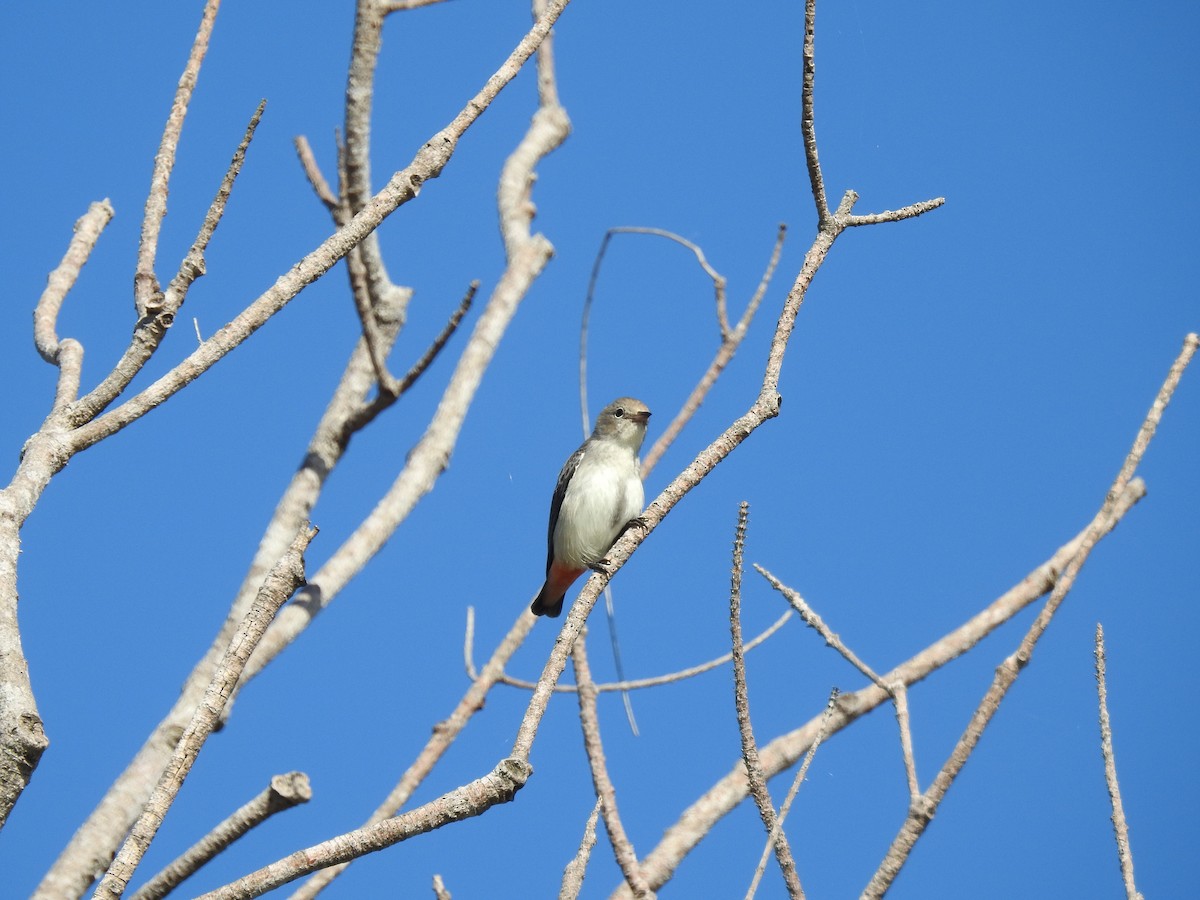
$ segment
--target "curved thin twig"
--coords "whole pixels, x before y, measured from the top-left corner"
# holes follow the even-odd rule
[[[666,674],[642,679],[604,683],[596,685],[597,693],[638,690],[678,682],[712,670],[732,661],[732,653],[726,653],[719,657],[689,668]],[[474,627],[474,607],[467,607],[467,624],[464,637],[464,657],[467,676],[473,680],[479,677],[474,666],[473,655]],[[778,631],[792,616],[790,609],[757,636],[745,644],[744,649],[748,652],[763,643]],[[502,673],[496,683],[526,690],[533,690],[538,682],[516,678]],[[571,684],[556,684],[553,691],[560,693],[575,693],[578,687]]]

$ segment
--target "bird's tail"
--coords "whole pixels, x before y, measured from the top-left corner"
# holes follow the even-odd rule
[[[550,583],[548,582],[532,603],[530,608],[532,613],[537,616],[544,615],[553,618],[558,617],[561,613],[565,595],[565,591],[559,594],[556,600],[550,595],[552,592]]]
[[[566,592],[576,580],[586,569],[576,568],[552,559],[548,567],[546,580],[540,592],[531,605],[531,611],[538,616],[558,617],[561,613]]]

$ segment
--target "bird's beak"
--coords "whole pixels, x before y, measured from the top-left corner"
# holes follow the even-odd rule
[[[647,410],[643,410],[633,414],[631,418],[640,424],[646,424],[651,416],[651,412]]]

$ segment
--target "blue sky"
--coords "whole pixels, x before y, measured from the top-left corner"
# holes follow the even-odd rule
[[[747,555],[796,588],[877,671],[898,664],[990,602],[1081,529],[1097,509],[1186,333],[1200,328],[1196,215],[1200,15],[1192,3],[854,3],[818,9],[817,133],[830,198],[853,187],[862,213],[945,195],[946,207],[912,222],[853,230],[840,237],[803,306],[782,375],[783,409],[667,517],[614,583],[624,657],[631,678],[681,669],[727,651],[729,551],[738,502],[752,504]],[[727,281],[735,315],[756,286],[780,221],[791,227],[778,275],[736,360],[646,485],[651,498],[755,397],[774,320],[815,230],[799,132],[801,4],[574,2],[556,29],[559,88],[575,133],[539,170],[536,223],[557,254],[519,311],[474,402],[448,471],[384,550],[309,631],[240,696],[228,727],[210,741],[143,866],[146,877],[284,770],[308,772],[316,798],[258,830],[186,885],[188,896],[361,823],[467,688],[460,657],[466,607],[475,606],[477,657],[487,655],[541,583],[546,509],[559,465],[580,440],[576,377],[577,327],[592,261],[609,226],[669,228],[700,244]],[[20,617],[33,683],[52,744],[0,839],[0,864],[14,897],[27,894],[162,714],[216,629],[358,333],[340,267],[172,402],[79,457],[55,479],[23,533]],[[1184,709],[1200,685],[1193,663],[1200,528],[1200,372],[1188,372],[1141,470],[1150,494],[1100,546],[890,894],[895,897],[1121,897],[1097,740],[1091,637],[1099,620],[1108,634],[1110,706],[1140,888],[1150,897],[1179,890],[1197,837],[1196,727]],[[49,409],[55,375],[31,346],[31,310],[88,202],[109,196],[117,213],[67,303],[58,330],[85,344],[84,386],[93,386],[119,356],[133,324],[131,276],[150,165],[201,4],[9,4],[0,13],[3,114],[0,251],[9,297],[0,307],[0,443],[12,460]],[[156,378],[212,333],[327,235],[331,225],[296,165],[291,138],[304,133],[332,174],[352,22],[351,3],[262,1],[223,8],[182,140],[160,256],[164,281],[186,249],[257,101],[269,102],[241,180],[178,325],[134,388]],[[456,897],[553,896],[592,804],[573,699],[553,702],[531,758],[537,772],[514,804],[358,862],[328,892],[332,897],[419,896],[439,871]],[[391,275],[417,292],[391,366],[404,372],[476,277],[486,297],[503,267],[493,202],[498,167],[532,114],[535,83],[525,72],[467,135],[444,174],[379,230]],[[665,426],[717,348],[709,284],[682,249],[650,238],[619,237],[609,250],[592,318],[589,392],[594,405],[631,393],[654,409],[650,440]],[[377,186],[455,114],[528,27],[524,4],[457,0],[390,21],[378,76],[373,161]],[[627,831],[641,855],[739,756],[730,677],[726,669],[634,696],[642,736],[630,735],[615,695],[601,698],[602,728]],[[811,897],[857,896],[901,823],[907,802],[892,718],[882,709],[821,748],[787,826]],[[313,515],[322,532],[307,555],[318,566],[385,492],[427,424],[453,360],[445,357],[395,409],[356,439]],[[856,690],[861,677],[795,622],[749,658],[751,709],[764,742],[818,714],[831,686]],[[1031,610],[911,693],[914,742],[923,787],[945,759],[993,673],[1033,619]],[[662,892],[666,897],[742,896],[761,850],[761,829],[748,802],[718,826]],[[422,803],[487,771],[508,751],[528,697],[501,687],[414,799]],[[750,575],[743,610],[748,634],[776,619],[783,601]],[[512,674],[536,678],[557,629],[545,620],[513,661]],[[604,843],[596,848],[584,896],[606,896],[620,878]],[[592,618],[595,675],[612,680],[604,622]],[[785,896],[773,867],[758,896]]]

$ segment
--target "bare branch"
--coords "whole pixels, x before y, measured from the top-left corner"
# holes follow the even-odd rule
[[[301,135],[294,138],[294,144],[300,163],[309,182],[317,196],[335,218],[341,207],[339,199],[333,192],[321,172],[306,136]]]
[[[591,771],[595,793],[600,803],[605,825],[616,860],[635,896],[641,900],[646,900],[654,896],[639,868],[637,856],[620,820],[614,786],[608,773],[600,732],[596,702],[597,694],[586,655],[585,640],[582,634],[572,647],[572,657],[578,688],[578,699],[584,744]]]
[[[66,296],[73,287],[104,229],[113,217],[114,211],[109,200],[105,199],[91,203],[86,213],[75,222],[72,238],[61,262],[47,277],[47,285],[37,303],[34,313],[34,341],[39,354],[49,363],[58,365],[59,341],[57,334],[57,319]]]
[[[752,900],[763,875],[769,858],[798,791],[805,779],[808,770],[818,748],[824,739],[829,720],[834,710],[839,692],[835,687],[831,692],[822,721],[822,726],[805,755],[803,762],[797,771],[784,802],[780,809],[774,826],[768,836],[745,899]]]
[[[200,231],[181,264],[178,272],[166,291],[160,315],[174,317],[183,303],[188,289],[197,278],[205,273],[205,251],[222,218],[234,184],[244,164],[247,151],[265,109],[266,101],[262,100],[251,118],[241,141],[233,156],[216,194],[203,221]]]
[[[913,750],[906,686],[901,681],[888,682],[881,678],[852,651],[844,643],[809,606],[798,592],[784,585],[767,570],[756,564],[755,568],[779,592],[784,596],[806,624],[818,632],[827,645],[838,651],[844,658],[877,686],[889,693],[893,699],[899,731],[902,753],[910,796],[915,800],[919,792],[919,787]]]
[[[758,749],[751,723],[741,625],[741,590],[745,541],[749,504],[744,501],[740,505],[734,543],[730,601],[730,624],[732,643],[735,709],[741,740],[742,756],[749,788],[767,833],[775,835],[775,854],[790,897],[802,899],[805,895],[799,879],[791,849],[785,834],[777,821],[775,810],[760,763]]]
[[[531,192],[537,164],[569,135],[569,123],[565,111],[554,102],[555,93],[547,90],[552,60],[548,49],[538,49],[540,105],[526,134],[503,167],[498,192],[498,204],[508,263],[456,367],[428,430],[409,454],[407,466],[373,512],[312,579],[315,588],[310,601],[292,617],[282,619],[262,653],[262,665],[298,634],[382,545],[444,469],[470,403],[502,335],[524,295],[550,258],[553,249],[545,236],[531,234],[532,214]],[[520,617],[485,668],[483,676],[473,684],[450,718],[438,726],[429,742],[369,822],[394,814],[423,780],[486,697],[510,657],[530,631],[535,617],[526,612]],[[569,0],[535,4],[534,32],[549,42],[549,28]],[[337,867],[312,878],[297,892],[296,897],[313,897],[344,868]]]
[[[153,302],[135,325],[133,337],[119,361],[101,382],[71,409],[70,423],[77,426],[89,422],[121,395],[158,349],[184,302],[189,288],[206,270],[205,251],[222,218],[234,184],[242,169],[247,151],[265,108],[265,99],[259,105],[252,117],[201,225],[198,234],[165,293],[158,291],[156,275]],[[206,347],[197,327],[198,353]]]
[[[732,661],[732,653],[726,653],[719,657],[689,668],[649,678],[597,684],[597,693],[637,690],[681,681],[712,670]],[[468,616],[464,639],[464,656],[467,675],[473,680],[477,677],[473,659],[474,614],[472,607],[468,607]],[[748,652],[763,643],[780,629],[793,616],[790,610],[744,646],[744,650]],[[502,674],[497,682],[513,687],[532,691],[538,683]],[[560,693],[576,693],[577,687],[572,684],[555,684],[554,691]]]
[[[255,601],[230,645],[188,727],[180,738],[172,758],[140,816],[94,894],[96,900],[118,900],[126,889],[133,874],[154,837],[205,742],[216,724],[250,656],[274,615],[304,579],[303,554],[316,531],[309,529],[301,532],[264,582]]]
[[[1069,562],[1077,553],[1089,529],[1085,529],[1026,577],[958,628],[941,637],[919,653],[882,676],[886,683],[900,682],[909,687],[965,653],[1052,588]],[[744,766],[740,759],[733,768],[690,806],[666,832],[657,846],[642,858],[642,866],[655,890],[668,881],[677,867],[721,818],[728,814],[749,795]],[[873,684],[853,693],[839,695],[834,713],[827,720],[821,715],[760,748],[760,760],[765,775],[769,778],[795,765],[807,752],[819,733],[835,734],[891,698],[887,691]],[[1107,535],[1146,492],[1141,479],[1133,479],[1103,524],[1102,534]],[[616,890],[615,897],[629,896],[624,889]]]
[[[536,619],[526,608],[521,614],[483,669],[448,718],[435,725],[431,737],[388,796],[367,821],[364,827],[377,824],[394,815],[407,801],[466,726],[474,714],[483,708],[485,698],[498,679],[508,661],[525,640]],[[345,868],[348,862],[328,867],[314,875],[292,895],[292,900],[311,900]]]
[[[385,13],[407,11],[437,4],[446,0],[377,0],[379,5]]]
[[[509,262],[470,337],[428,428],[408,455],[407,463],[389,490],[363,522],[311,578],[305,603],[289,605],[268,635],[251,671],[257,671],[286,645],[332,600],[345,584],[361,570],[433,486],[446,467],[470,405],[503,335],[518,307],[552,255],[553,247],[544,236],[528,232],[533,217],[527,194],[534,181],[533,168],[567,137],[569,127],[564,110],[539,108],[524,139],[508,159],[501,174],[498,203]],[[554,0],[529,35],[543,35],[569,0]],[[518,50],[532,43],[528,34]]]
[[[166,210],[169,180],[175,161],[181,132],[202,63],[207,51],[221,0],[207,0],[200,25],[178,86],[157,154],[145,208],[134,281],[136,314],[139,321],[156,311],[161,305],[162,299],[155,269],[158,240]]]
[[[815,0],[805,0],[805,29],[803,45],[802,106],[802,132],[806,162],[812,194],[818,216],[818,227],[822,229],[826,227],[830,214],[823,178],[819,162],[815,126]]]
[[[452,823],[483,814],[494,806],[511,801],[528,779],[531,769],[525,761],[504,758],[491,772],[408,813],[339,836],[287,856],[232,883],[202,896],[201,900],[244,900],[258,896],[305,875],[330,866],[342,864]]]
[[[34,341],[39,354],[47,361],[60,368],[53,409],[58,410],[77,400],[81,379],[83,347],[72,338],[60,342],[57,335],[57,319],[66,296],[73,287],[101,234],[115,213],[108,199],[91,203],[87,212],[75,223],[73,236],[61,262],[48,276],[46,288],[39,299],[34,312]]]
[[[892,883],[983,734],[1006,694],[1030,660],[1034,649],[1072,587],[1079,572],[1102,533],[1104,524],[1127,489],[1186,367],[1194,355],[1200,340],[1196,334],[1189,334],[1178,357],[1174,362],[1097,514],[1085,532],[1079,547],[1055,585],[1051,595],[1013,654],[1004,660],[998,668],[992,682],[951,754],[931,785],[913,807],[875,874],[864,891],[864,897],[882,897]]]
[[[1112,819],[1119,863],[1128,900],[1143,900],[1143,895],[1136,889],[1132,852],[1129,836],[1129,831],[1118,782],[1109,713],[1107,705],[1106,670],[1106,656],[1102,625],[1097,623],[1095,639],[1095,666],[1098,696],[1101,745],[1106,784],[1112,809]]]
[[[363,340],[359,341],[349,358],[340,381],[311,439],[301,464],[277,504],[254,557],[221,628],[204,657],[194,666],[181,691],[180,696],[60,855],[38,889],[38,897],[78,896],[111,861],[112,856],[151,792],[210,681],[213,672],[265,578],[305,524],[329,476],[341,460],[353,432],[346,425],[362,406],[375,381]],[[390,342],[396,338],[398,325],[393,319],[384,332]],[[248,671],[243,673],[242,685],[250,679],[254,669],[253,656]]]
[[[596,828],[602,805],[602,801],[598,798],[587,820],[579,848],[574,858],[565,868],[559,894],[559,900],[575,900],[581,891],[591,853],[596,841]]]
[[[446,324],[424,353],[412,366],[398,384],[398,394],[403,394],[414,384],[433,362],[455,332],[471,306],[480,285],[479,280],[471,281],[466,293],[459,305],[449,318]]]
[[[158,900],[166,895],[239,838],[273,815],[309,801],[313,795],[307,776],[299,771],[273,777],[268,788],[215,827],[212,831],[166,867],[131,896],[131,900]]]
[[[121,406],[92,421],[95,410],[81,403],[74,411],[76,421],[89,423],[74,431],[74,447],[78,451],[123,428],[185,387],[253,333],[308,285],[319,278],[365,238],[392,212],[418,195],[424,183],[439,176],[456,149],[459,140],[534,53],[570,0],[551,0],[546,11],[498,69],[447,126],[429,139],[407,167],[395,173],[389,181],[354,217],[278,279],[273,286],[166,375]],[[550,255],[549,248],[534,240],[535,247],[527,252],[521,276],[497,287],[497,293],[510,296],[514,288],[526,283],[533,261]],[[539,272],[544,260],[535,266]]]
[[[888,210],[877,213],[857,215],[852,215],[847,218],[846,225],[852,227],[902,221],[909,218],[913,218],[940,207],[945,204],[945,197],[939,197],[909,205],[896,210]]]
[[[452,894],[445,886],[442,876],[436,873],[433,877],[432,886],[436,900],[452,900]]]

